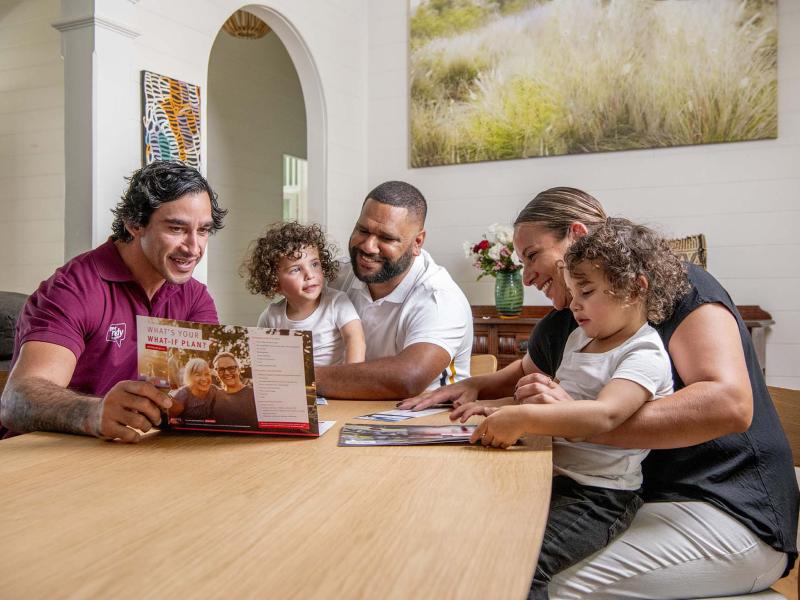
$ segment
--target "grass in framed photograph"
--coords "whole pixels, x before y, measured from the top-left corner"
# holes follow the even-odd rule
[[[777,138],[777,0],[410,0],[409,66],[410,165],[418,167],[544,156]]]
[[[143,123],[143,157],[145,165],[157,160],[177,160],[195,168],[200,169],[200,86],[148,71],[142,71]]]

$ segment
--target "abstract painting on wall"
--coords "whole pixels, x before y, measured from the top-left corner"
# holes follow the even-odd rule
[[[147,71],[142,71],[144,164],[148,164],[157,160],[179,160],[192,167],[200,169],[200,90],[199,86]]]
[[[777,0],[414,0],[410,0],[409,23],[410,165],[416,167],[569,154],[777,138]]]

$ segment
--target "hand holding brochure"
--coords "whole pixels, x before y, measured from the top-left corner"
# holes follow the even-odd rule
[[[173,405],[163,423],[171,429],[313,436],[320,435],[316,401],[311,332],[205,324],[137,316],[139,378],[170,389]]]

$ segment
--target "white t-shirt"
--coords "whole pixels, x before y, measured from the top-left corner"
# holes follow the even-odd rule
[[[428,252],[423,250],[398,286],[386,297],[373,301],[367,285],[356,278],[349,263],[342,263],[339,276],[332,285],[347,293],[361,318],[366,340],[366,360],[395,356],[413,343],[434,343],[448,352],[451,361],[447,368],[428,385],[428,390],[468,378],[473,340],[472,314],[470,305],[462,291],[450,276],[446,269],[436,264]]]
[[[638,383],[650,393],[652,400],[672,393],[673,385],[670,359],[661,339],[654,328],[645,323],[633,336],[614,349],[604,353],[583,353],[579,351],[591,341],[579,327],[571,333],[565,346],[562,362],[556,373],[561,386],[576,400],[595,400],[603,387],[612,379],[625,379]],[[558,474],[568,476],[583,485],[615,489],[635,490],[642,486],[641,464],[649,450],[625,449],[585,442],[569,442],[562,438],[553,438],[553,459],[554,471]]]
[[[355,309],[345,293],[325,286],[321,294],[320,303],[313,313],[303,320],[290,320],[286,314],[286,299],[268,305],[259,317],[257,325],[263,327],[281,329],[310,330],[312,334],[314,362],[314,366],[327,366],[345,363],[345,344],[340,329],[348,323],[359,318]]]

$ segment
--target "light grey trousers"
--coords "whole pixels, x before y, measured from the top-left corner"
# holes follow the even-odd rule
[[[767,589],[781,576],[786,564],[786,555],[773,549],[736,520],[712,505],[704,502],[644,503],[635,517],[629,529],[605,548],[555,576],[548,587],[551,600],[591,599],[596,600],[631,598],[652,600],[712,597],[748,593]]]

